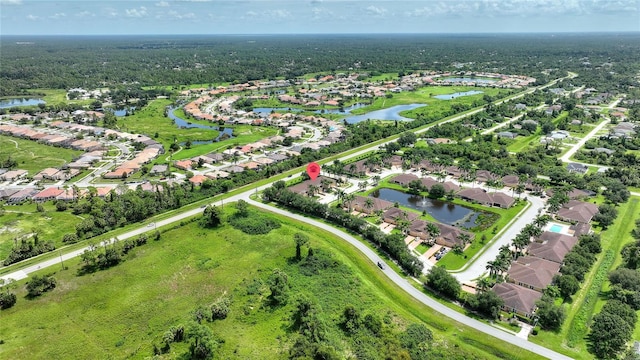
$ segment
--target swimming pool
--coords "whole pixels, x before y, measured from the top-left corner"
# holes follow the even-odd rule
[[[563,226],[557,224],[553,224],[549,229],[549,231],[557,233],[561,233],[563,229]]]

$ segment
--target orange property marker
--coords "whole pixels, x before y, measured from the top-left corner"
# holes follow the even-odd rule
[[[309,176],[312,179],[310,180],[315,180],[318,176],[320,173],[320,167],[317,163],[313,162],[307,165],[306,171]]]

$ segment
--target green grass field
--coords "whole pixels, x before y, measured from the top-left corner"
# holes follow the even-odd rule
[[[150,358],[152,343],[157,342],[170,326],[185,323],[196,306],[209,303],[225,293],[232,298],[231,311],[228,318],[209,325],[216,334],[225,340],[217,352],[217,357],[233,359],[257,358],[266,359],[285,358],[291,335],[287,326],[293,304],[274,309],[265,306],[263,295],[248,295],[248,290],[256,280],[264,281],[273,268],[280,268],[288,274],[292,292],[303,292],[317,301],[327,319],[336,323],[346,304],[351,304],[366,313],[389,314],[393,325],[401,328],[412,322],[423,322],[434,331],[435,341],[442,354],[456,354],[457,358],[498,359],[535,359],[536,355],[512,347],[440,316],[407,296],[381,275],[377,267],[341,240],[320,230],[279,218],[284,226],[266,235],[248,236],[226,225],[217,230],[204,230],[194,223],[164,233],[160,242],[152,242],[131,252],[123,263],[113,268],[84,276],[76,276],[78,260],[64,262],[69,270],[51,269],[59,284],[53,291],[33,300],[26,300],[22,288],[18,294],[18,303],[11,309],[3,311],[0,338],[4,342],[0,351],[3,358],[64,358],[72,354],[78,358]],[[312,248],[330,251],[341,266],[323,271],[318,275],[309,276],[299,273],[299,265],[291,261],[294,254],[293,234],[301,231],[310,236]],[[175,352],[161,358],[176,358],[183,347],[178,346]]]
[[[134,115],[119,118],[118,123],[120,128],[126,131],[145,134],[152,137],[158,134],[156,140],[160,142],[167,148],[174,142],[180,143],[212,140],[219,136],[219,131],[211,129],[193,128],[186,129],[177,127],[172,120],[164,116],[165,107],[171,104],[171,100],[160,99],[151,101],[144,109],[136,111]],[[190,150],[185,148],[173,156],[174,160],[188,158],[218,150],[224,150],[230,146],[247,144],[276,134],[279,130],[269,127],[258,127],[247,125],[233,125],[235,137],[224,141],[198,145],[193,144]],[[189,118],[189,122],[212,126],[218,126],[205,121],[200,121]],[[155,163],[164,163],[167,156],[161,156]],[[176,110],[176,115],[185,115],[182,110]]]
[[[478,100],[482,100],[484,95],[489,95],[493,97],[502,96],[506,95],[506,90],[487,88],[482,88],[483,93],[474,95],[460,97],[450,100],[442,100],[434,98],[433,96],[473,90],[477,90],[479,88],[463,86],[452,86],[448,87],[436,86],[427,86],[412,92],[404,92],[393,94],[392,98],[377,98],[371,105],[362,108],[354,109],[351,113],[357,115],[398,105],[417,103],[422,103],[428,106],[408,111],[401,112],[401,115],[414,118],[423,113],[427,114],[447,112],[453,104],[462,104],[469,105]]]
[[[42,144],[34,141],[11,137],[10,136],[0,135],[0,161],[5,161],[9,156],[17,162],[17,168],[27,170],[29,176],[33,176],[44,168],[53,167],[59,167],[71,161],[73,157],[79,156],[83,151],[60,148]]]
[[[66,98],[67,90],[59,89],[34,89],[29,91],[36,96],[40,97],[45,101],[46,105],[72,104],[88,105],[95,101],[94,99],[80,100],[69,100]]]
[[[14,243],[14,239],[22,236],[26,234],[31,234],[35,230],[39,232],[39,238],[44,241],[53,240],[57,248],[63,245],[62,241],[62,236],[67,233],[75,232],[75,226],[82,219],[68,212],[57,212],[54,205],[50,202],[43,204],[45,211],[41,213],[36,211],[36,204],[26,204],[18,206],[5,206],[5,211],[4,215],[0,216],[0,263],[7,257]]]

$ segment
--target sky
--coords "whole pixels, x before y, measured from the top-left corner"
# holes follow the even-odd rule
[[[640,0],[391,0],[152,0],[143,1],[115,0],[110,1],[98,0],[0,0],[0,35],[91,35],[114,34],[302,34],[369,33],[518,33],[543,32],[547,33],[576,32],[640,32]]]

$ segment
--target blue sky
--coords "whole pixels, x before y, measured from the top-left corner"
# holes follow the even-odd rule
[[[0,35],[67,34],[71,35],[114,34],[275,34],[334,33],[453,33],[500,32],[563,32],[640,31],[640,0],[443,0],[382,1],[370,0],[180,0],[131,1],[77,0],[67,1],[47,0],[0,0]]]

